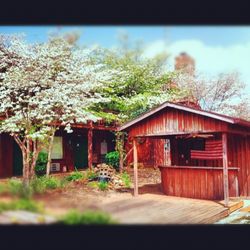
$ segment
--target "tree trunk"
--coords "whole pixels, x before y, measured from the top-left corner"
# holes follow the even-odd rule
[[[35,169],[36,163],[38,156],[40,150],[38,148],[38,144],[36,140],[34,143],[33,141],[33,152],[31,161],[30,170],[30,178],[34,178],[35,176]]]
[[[51,155],[53,146],[55,131],[54,129],[53,131],[49,141],[48,155],[48,159],[46,169],[46,176],[48,177],[50,173],[51,161]]]

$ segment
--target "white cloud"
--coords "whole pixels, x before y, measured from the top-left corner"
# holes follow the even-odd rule
[[[239,72],[242,80],[247,86],[250,91],[250,42],[246,43],[230,45],[231,46],[210,46],[205,44],[199,40],[190,40],[180,40],[173,43],[167,44],[162,40],[158,40],[152,43],[147,45],[146,50],[145,56],[150,57],[160,52],[164,51],[170,54],[169,63],[170,69],[174,69],[174,59],[178,54],[182,52],[186,52],[195,59],[196,65],[196,70],[201,73],[205,74],[212,75],[220,73],[226,73],[230,72],[235,71]]]

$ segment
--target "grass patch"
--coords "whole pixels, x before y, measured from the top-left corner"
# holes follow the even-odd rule
[[[65,177],[65,180],[68,181],[74,181],[79,180],[85,178],[85,175],[83,173],[76,170],[77,171],[72,172],[69,176]]]
[[[15,179],[13,178],[9,180],[8,179],[6,191],[14,196],[17,196],[24,199],[28,199],[32,197],[33,193],[33,190],[31,185],[27,186],[23,184],[23,182],[19,179]]]
[[[109,185],[108,182],[103,181],[99,181],[101,182],[98,182],[98,188],[102,191],[103,191],[107,190]]]
[[[7,189],[6,185],[5,185],[1,183],[0,184],[0,194],[4,193],[8,190]]]
[[[98,188],[98,182],[96,181],[92,181],[94,182],[89,182],[87,185],[92,188]]]
[[[60,188],[64,187],[66,185],[66,181],[52,176],[46,177],[47,176],[42,176],[40,177],[36,177],[29,182],[31,183],[27,186],[24,185],[21,179],[17,179],[11,178],[13,179],[8,180],[7,184],[4,188],[4,192],[8,193],[14,196],[17,196],[21,198],[27,199],[31,198],[33,194],[41,194],[45,192],[46,190]]]
[[[95,180],[93,179],[97,178],[98,174],[97,176],[97,172],[96,174],[93,170],[89,170],[88,168],[87,172],[87,176],[88,180]]]
[[[62,223],[68,225],[73,225],[92,224],[116,224],[116,221],[113,220],[109,214],[103,212],[97,211],[86,211],[81,213],[81,212],[74,210],[72,210],[63,216],[59,219],[59,223]]]
[[[128,173],[125,172],[121,174],[121,177],[124,184],[126,188],[130,188],[131,186],[131,181],[130,177]]]
[[[19,199],[19,200],[6,203],[4,202],[0,202],[0,213],[1,213],[5,211],[12,210],[22,210],[34,212],[43,212],[44,210],[43,205],[40,203],[36,203],[35,201],[28,199]]]

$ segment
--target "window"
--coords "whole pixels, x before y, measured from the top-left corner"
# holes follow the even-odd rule
[[[54,139],[51,155],[51,159],[62,159],[63,157],[63,148],[62,137],[60,136],[55,136]]]

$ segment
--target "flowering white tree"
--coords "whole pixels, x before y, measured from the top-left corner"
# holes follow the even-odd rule
[[[21,149],[23,158],[23,179],[25,184],[28,184],[30,179],[34,176],[34,169],[38,154],[44,144],[44,141],[49,141],[50,152],[51,150],[56,129],[60,126],[64,124],[66,131],[71,132],[71,124],[76,122],[85,123],[89,120],[96,121],[98,118],[88,111],[89,107],[95,103],[108,101],[100,95],[95,93],[97,88],[100,90],[105,82],[112,80],[112,76],[117,72],[107,70],[103,64],[93,64],[92,57],[94,50],[82,49],[75,47],[59,37],[54,38],[45,43],[39,44],[27,44],[22,37],[12,36],[1,36],[0,41],[0,113],[4,114],[5,118],[0,125],[0,132],[6,132],[11,134]]]

